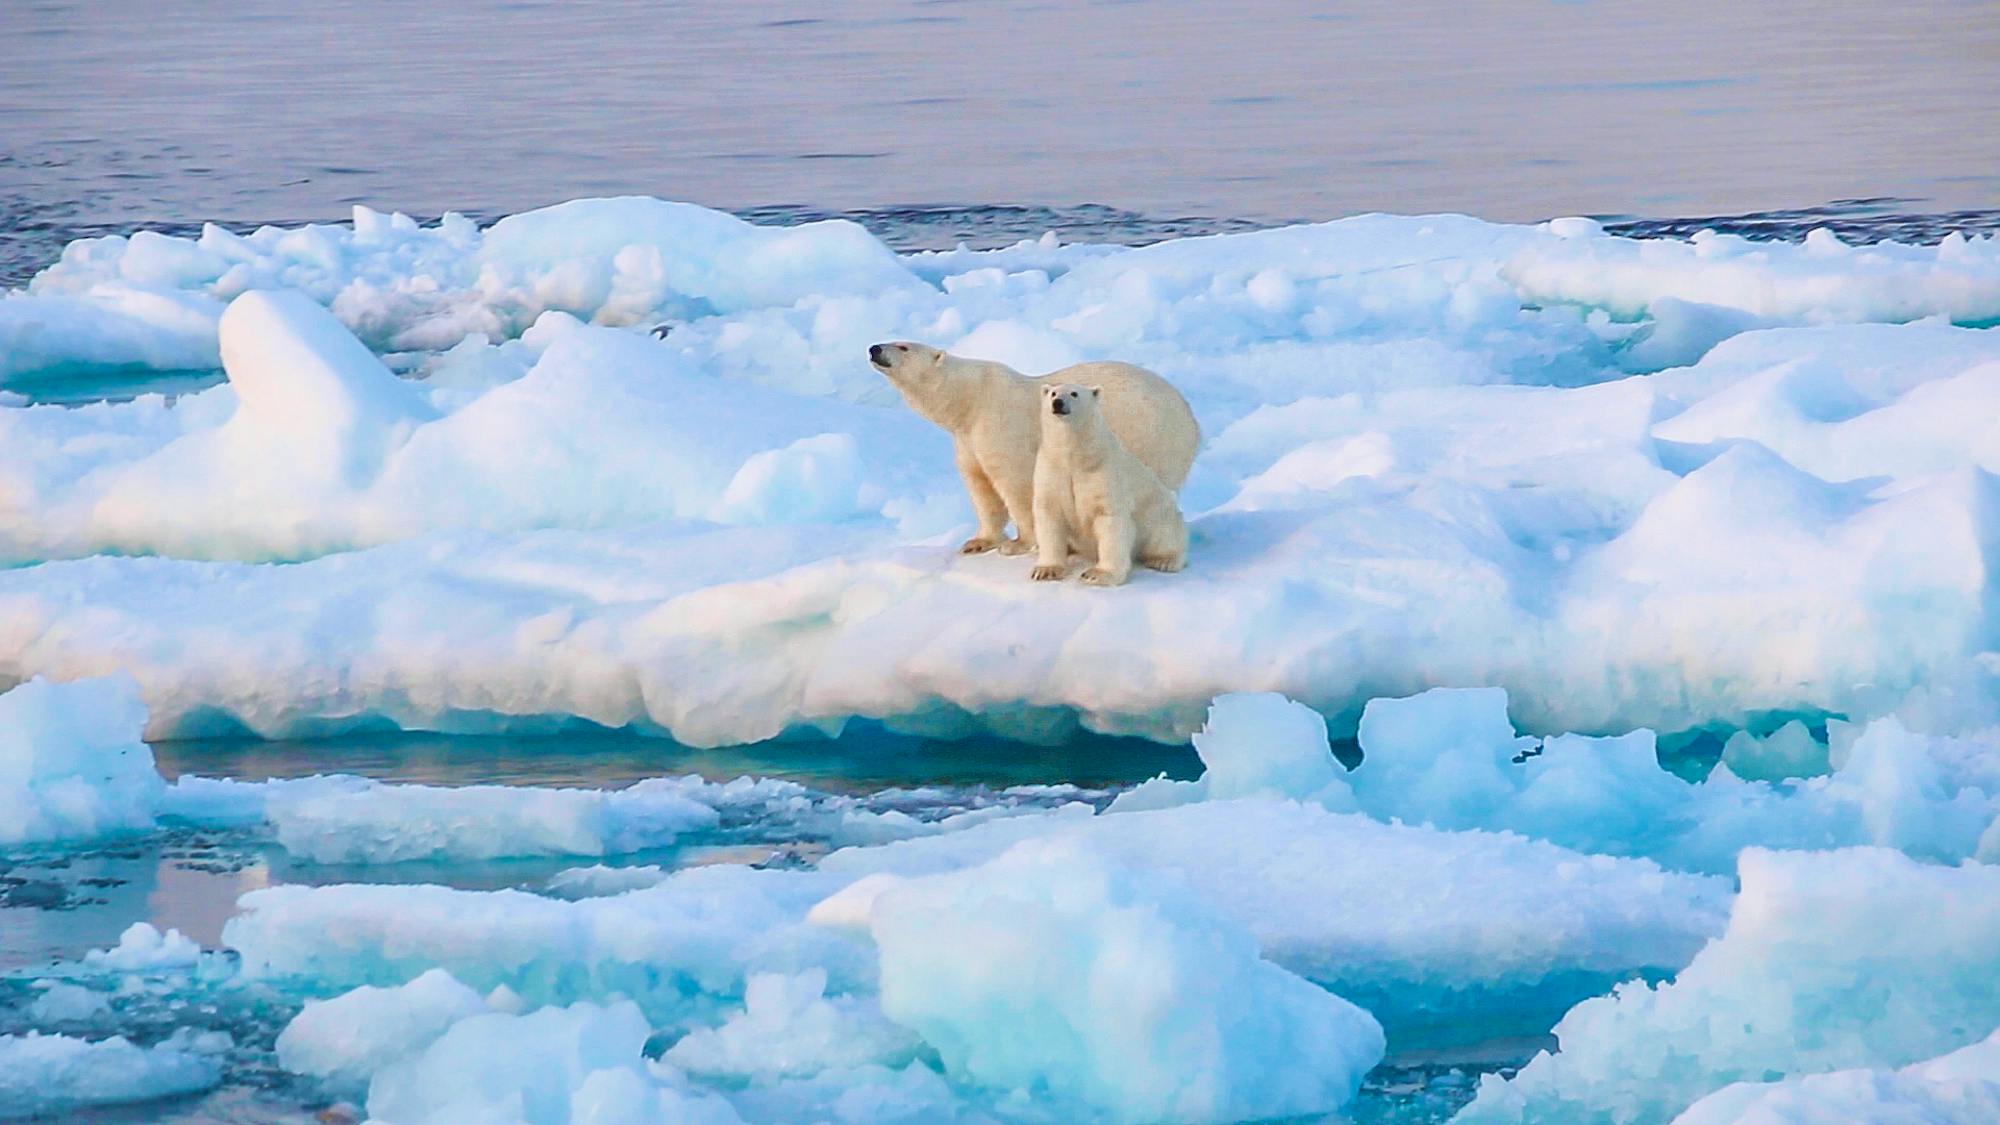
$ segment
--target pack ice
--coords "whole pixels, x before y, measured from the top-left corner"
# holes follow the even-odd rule
[[[1930,1116],[1978,1121],[1992,1097],[2000,803],[1992,612],[2000,250],[1989,237],[1916,246],[1617,239],[1585,219],[1509,227],[1453,216],[1387,216],[1134,248],[1056,244],[896,255],[852,223],[763,228],[683,203],[583,200],[479,227],[357,211],[352,225],[85,240],[0,306],[0,380],[27,391],[80,373],[220,370],[212,389],[76,407],[0,406],[0,681],[0,844],[35,850],[171,832],[237,833],[313,877],[244,894],[216,952],[149,926],[61,969],[0,1042],[26,1082],[17,1112],[67,1112],[77,1088],[128,1101],[275,1064],[384,1121],[1231,1120],[1337,1113],[1413,1056],[1554,1034],[1557,1048],[1449,1103],[1468,1123]],[[910,337],[1034,371],[1097,356],[1145,363],[1186,391],[1210,437],[1183,498],[1195,537],[1190,570],[1104,591],[1031,585],[1019,560],[954,554],[970,515],[944,439],[867,370],[867,343]],[[1193,736],[1205,773],[1100,795],[1054,789],[927,804],[750,779],[658,778],[616,791],[396,785],[342,776],[263,782],[157,777],[142,736],[630,727],[702,746],[835,733],[855,718],[924,734]],[[282,1035],[220,1053],[126,1029],[142,999],[296,1007]],[[494,890],[411,883],[412,874],[533,857],[575,867]],[[783,864],[706,862],[702,847],[752,837],[815,845]],[[1353,737],[1359,766],[1336,763],[1329,742]]]
[[[97,356],[115,336],[64,319],[83,301],[133,317],[208,309],[223,386],[79,408],[0,408],[0,600],[0,675],[132,673],[152,708],[151,733],[323,734],[366,723],[472,731],[586,720],[715,746],[876,718],[910,730],[1055,738],[1072,728],[1184,738],[1217,693],[1282,690],[1352,731],[1367,700],[1441,686],[1506,688],[1516,720],[1535,733],[1753,729],[1906,713],[1961,727],[1990,722],[1989,620],[1995,337],[1981,326],[2000,316],[2000,248],[1988,237],[1914,246],[1617,239],[1584,219],[1511,227],[1454,216],[1385,216],[1132,248],[1031,242],[1000,251],[895,254],[849,222],[767,229],[683,203],[585,199],[479,227],[456,216],[430,227],[360,209],[351,225],[82,240],[0,309],[78,352],[64,364],[145,364],[155,344]],[[1112,594],[1029,587],[1003,558],[959,558],[947,548],[970,515],[942,433],[904,408],[864,359],[868,342],[911,337],[1038,371],[1076,358],[1117,357],[1156,367],[1186,392],[1211,436],[1183,499],[1194,518],[1193,568]]]

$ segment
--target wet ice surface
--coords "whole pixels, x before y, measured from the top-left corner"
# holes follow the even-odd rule
[[[170,828],[141,837],[94,844],[0,851],[0,1036],[34,1030],[99,1037],[116,1033],[144,1046],[189,1028],[228,1033],[221,1085],[195,1096],[69,1110],[66,1119],[95,1122],[252,1122],[301,1119],[343,1099],[275,1064],[271,1045],[310,994],[279,983],[227,987],[184,971],[124,979],[80,973],[72,964],[90,950],[114,947],[134,921],[178,931],[214,951],[242,893],[281,884],[435,884],[479,891],[516,887],[544,889],[559,872],[578,869],[575,857],[358,866],[297,864],[261,829]],[[827,744],[808,750],[779,745],[686,754],[664,763],[658,744],[619,739],[524,740],[397,736],[302,743],[179,742],[158,747],[164,772],[254,779],[336,769],[399,781],[445,784],[621,785],[638,777],[747,759],[769,775],[791,763],[810,784],[853,795],[864,807],[929,819],[1001,801],[1050,806],[1079,799],[1102,806],[1118,788],[1160,769],[1185,777],[1191,755],[1152,745],[1147,753],[1108,743],[1057,750],[1009,745],[893,747]],[[1441,1122],[1469,1098],[1478,1073],[1513,1070],[1546,1041],[1529,1036],[1396,1054],[1369,1075],[1347,1117],[1362,1123]],[[615,869],[675,869],[720,863],[803,870],[827,852],[826,839],[797,836],[795,824],[736,818],[672,848],[606,858]],[[109,1006],[80,1018],[55,1018],[34,1007],[54,978],[93,991]],[[1095,778],[1098,788],[1075,786],[1070,777]],[[872,790],[896,781],[899,770],[906,789]],[[1032,790],[1036,779],[1056,782],[1043,793]]]
[[[288,930],[287,912],[311,901],[259,899],[265,887],[324,887],[337,894],[402,887],[418,895],[522,889],[583,907],[593,895],[609,902],[706,866],[740,887],[755,872],[810,881],[831,849],[846,847],[825,888],[868,869],[923,870],[1079,824],[1153,854],[1229,821],[1222,805],[1146,844],[1147,812],[1105,816],[1114,799],[1146,776],[1198,777],[1184,749],[1097,739],[1044,749],[997,742],[946,744],[860,732],[831,743],[681,751],[665,743],[606,735],[525,739],[386,736],[301,743],[188,742],[159,745],[161,771],[173,782],[157,829],[0,849],[0,1035],[17,1051],[65,1034],[75,1049],[141,1051],[159,1059],[119,1060],[119,1072],[166,1090],[189,1074],[202,1093],[155,1099],[111,1091],[101,1075],[69,1088],[78,1072],[51,1071],[31,1102],[85,1121],[261,1121],[301,1117],[353,1096],[352,1088],[300,1074],[306,1054],[281,1067],[272,1046],[303,1005],[364,981],[396,984],[330,946],[287,968],[307,943],[396,922],[406,907],[339,909],[333,923]],[[605,855],[375,863],[315,862],[287,838],[286,786],[325,786],[301,775],[340,770],[391,785],[377,796],[424,794],[459,835],[553,787],[606,786],[720,765],[773,775],[791,768],[811,785],[684,782],[721,814],[663,847]],[[1478,1074],[1509,1073],[1546,1041],[1537,1029],[1553,1015],[1499,1016],[1501,1031],[1469,1029],[1492,1018],[1470,1010],[1467,1027],[1400,1025],[1390,1057],[1366,1076],[1347,1115],[1360,1123],[1441,1121],[1469,1098]],[[1341,783],[1318,719],[1295,731],[1284,724],[1309,713],[1271,697],[1245,698],[1219,715],[1201,750],[1212,774],[1202,793],[1218,801]],[[130,689],[103,681],[58,690],[32,685],[7,700],[15,754],[39,733],[78,747],[51,725],[60,710],[23,711],[22,699],[47,699],[117,716]],[[489,928],[467,917],[465,962],[436,947],[455,972],[480,982],[478,943],[507,939],[508,923]],[[571,972],[589,972],[589,947],[566,952],[523,917],[532,950]],[[418,953],[457,924],[451,915],[483,908],[470,898],[408,935]],[[567,984],[535,973],[509,978],[535,1002],[559,1001]],[[1059,861],[1044,886],[1089,876],[1094,846]],[[265,781],[267,822],[238,824],[243,796]],[[371,813],[392,836],[420,831],[404,813],[378,807]],[[468,801],[493,782],[518,786],[507,803]],[[61,1101],[70,1088],[127,1102],[91,1107]],[[1318,895],[1287,878],[1265,911],[1295,894]],[[647,914],[616,932],[644,945]],[[1004,866],[962,885],[1005,887]],[[924,955],[981,958],[947,942]],[[754,929],[725,938],[740,951],[758,943]],[[675,1010],[672,992],[646,1000],[654,1012]],[[1573,981],[1557,987],[1573,999],[1598,987]],[[665,1016],[656,1051],[680,1037]],[[699,956],[698,947],[667,946],[659,957]],[[731,909],[706,923],[729,935]],[[915,851],[875,847],[890,840],[912,840]],[[678,1047],[667,1058],[692,1066],[695,1056]],[[378,1018],[364,1023],[377,1036],[394,1030]],[[1310,996],[1311,986],[1262,964]],[[244,905],[255,904],[251,927],[240,928]],[[1017,1103],[1003,1117],[1043,1112]],[[1304,838],[1289,826],[1270,839]],[[114,752],[106,734],[92,753]]]

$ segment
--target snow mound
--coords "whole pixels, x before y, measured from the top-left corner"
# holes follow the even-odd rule
[[[61,683],[38,677],[0,694],[0,846],[88,838],[119,832],[150,829],[165,785],[155,769],[151,751],[140,739],[147,718],[137,683],[124,675]]]
[[[2000,869],[1979,865],[1950,868],[1922,865],[1891,850],[1863,849],[1816,853],[1745,850],[1739,863],[1742,888],[1725,932],[1668,982],[1652,988],[1637,982],[1577,1006],[1555,1027],[1561,1053],[1538,1055],[1510,1081],[1487,1077],[1462,1123],[1612,1119],[1637,1123],[1666,1121],[1695,1100],[1733,1082],[1794,1078],[1835,1070],[1903,1066],[1978,1042],[2000,1025],[2000,978],[1992,971],[2000,939]]]
[[[557,309],[604,323],[632,324],[656,317],[680,318],[791,304],[819,294],[867,294],[919,284],[897,256],[855,222],[834,219],[786,228],[756,226],[724,213],[693,205],[642,197],[577,200],[502,219],[486,232],[477,256],[483,292],[505,294],[522,308]]]
[[[1047,1094],[1129,1121],[1223,1121],[1331,1112],[1349,1100],[1384,1051],[1383,1030],[1365,1011],[1262,960],[1252,936],[1204,911],[1193,899],[1130,873],[1074,844],[1021,843],[993,861],[967,871],[909,881],[875,899],[870,930],[881,952],[882,1011],[935,1047],[951,1075],[997,1090]]]
[[[167,1043],[144,1049],[121,1037],[95,1041],[33,1033],[0,1036],[0,1118],[39,1117],[67,1114],[90,1107],[125,1104],[191,1093],[211,1088],[221,1080],[221,1068],[215,1061]]]
[[[378,472],[383,456],[418,424],[435,416],[427,403],[409,384],[395,376],[321,306],[296,291],[248,292],[232,302],[219,321],[222,362],[238,401],[238,412],[227,429],[245,431],[238,440],[257,443],[256,461],[275,461],[277,452],[315,475],[360,482]]]

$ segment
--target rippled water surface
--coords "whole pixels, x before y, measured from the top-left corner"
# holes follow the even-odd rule
[[[18,283],[74,236],[135,227],[339,219],[354,202],[432,216],[450,208],[489,217],[579,195],[642,192],[773,218],[854,212],[900,246],[999,241],[1052,229],[1119,242],[1373,210],[1455,210],[1508,221],[1572,214],[1710,218],[1860,199],[1864,217],[1943,214],[2000,207],[2000,6],[1975,0],[1911,8],[1850,2],[1407,4],[1370,0],[1336,6],[1261,0],[1239,5],[866,1],[809,8],[760,0],[719,6],[488,0],[420,7],[375,2],[11,0],[0,14],[0,277]]]

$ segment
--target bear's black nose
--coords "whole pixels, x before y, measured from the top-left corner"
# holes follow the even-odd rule
[[[877,343],[869,347],[869,355],[871,362],[878,366],[887,366],[887,345]]]
[[[1066,415],[1069,411],[1065,401],[1062,399],[1058,398],[1052,400],[1052,413],[1059,415]]]

